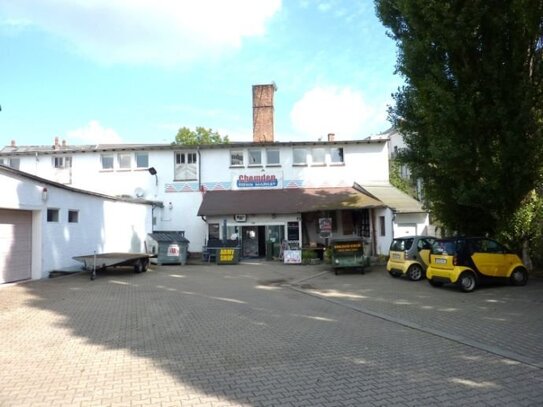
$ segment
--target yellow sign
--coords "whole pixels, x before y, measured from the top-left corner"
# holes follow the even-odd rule
[[[354,251],[358,251],[362,249],[362,244],[360,243],[341,243],[339,244],[334,244],[333,248],[334,248],[335,251],[340,252]]]
[[[235,257],[235,253],[234,249],[220,249],[219,254],[219,262],[233,262]]]

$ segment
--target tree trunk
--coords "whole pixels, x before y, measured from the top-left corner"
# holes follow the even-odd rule
[[[522,250],[522,259],[524,264],[529,272],[533,272],[533,264],[531,259],[529,255],[529,242],[527,239],[523,241]]]

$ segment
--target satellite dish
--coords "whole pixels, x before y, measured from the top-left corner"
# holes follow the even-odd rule
[[[137,187],[134,192],[136,197],[139,198],[143,198],[145,195],[145,190],[143,188],[139,187]]]

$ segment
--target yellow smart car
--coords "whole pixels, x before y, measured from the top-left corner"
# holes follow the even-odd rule
[[[406,237],[396,238],[392,241],[389,251],[389,259],[387,263],[387,269],[390,275],[396,278],[405,275],[409,280],[418,281],[424,278],[429,259],[430,252],[432,245],[436,238],[431,236],[410,236]]]
[[[521,286],[526,284],[528,279],[527,269],[518,256],[499,243],[491,239],[476,237],[455,237],[446,239],[439,239],[434,242],[430,256],[430,262],[425,275],[432,286],[441,286],[446,283],[455,283],[463,292],[471,292],[480,284],[488,280],[505,280],[514,285]]]

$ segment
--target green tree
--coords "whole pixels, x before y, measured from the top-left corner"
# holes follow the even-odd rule
[[[229,139],[227,135],[223,137],[216,131],[202,127],[196,127],[194,131],[186,127],[179,128],[179,130],[175,138],[175,142],[172,144],[193,145],[222,144],[226,144],[229,143]]]
[[[398,158],[410,167],[414,178],[422,178],[427,204],[434,214],[447,228],[464,233],[495,233],[522,205],[523,200],[536,186],[543,160],[543,119],[542,64],[543,2],[539,0],[518,0],[500,1],[478,0],[375,0],[376,13],[398,46],[397,72],[405,78],[405,85],[394,94],[395,106],[389,109],[389,120],[403,135],[407,148]]]

